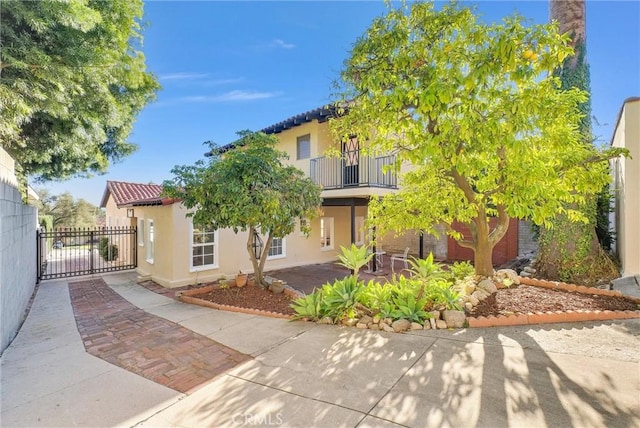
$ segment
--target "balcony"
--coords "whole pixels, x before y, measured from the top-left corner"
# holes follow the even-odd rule
[[[323,186],[324,190],[360,187],[375,187],[393,189],[397,189],[397,173],[390,168],[396,161],[395,155],[376,157],[360,156],[359,151],[346,153],[340,158],[319,157],[310,160],[310,176],[314,182]]]

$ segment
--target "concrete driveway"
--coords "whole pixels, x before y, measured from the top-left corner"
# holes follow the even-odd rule
[[[401,334],[322,325],[223,312],[188,305],[156,294],[134,284],[132,274],[104,275],[105,281],[125,299],[149,313],[172,321],[254,358],[185,395],[85,353],[77,330],[66,281],[45,282],[41,285],[29,315],[17,338],[1,357],[1,426],[96,426],[195,427],[246,426],[333,427],[453,426],[522,427],[640,427],[640,320],[461,330],[430,330]]]

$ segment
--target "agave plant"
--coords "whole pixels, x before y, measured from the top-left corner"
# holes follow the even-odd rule
[[[360,296],[360,301],[364,306],[368,308],[373,312],[382,312],[384,305],[392,300],[393,287],[389,283],[382,284],[370,280],[363,290]]]
[[[409,270],[412,274],[412,278],[421,282],[421,286],[416,298],[421,300],[425,293],[425,288],[430,281],[446,278],[447,274],[442,268],[441,264],[434,261],[433,253],[430,252],[428,256],[424,259],[419,259],[413,258],[409,260],[410,268]]]
[[[359,302],[361,293],[363,292],[364,284],[357,281],[357,279],[353,274],[340,280],[336,280],[333,284],[326,283],[322,288],[323,300],[323,304],[327,311],[327,315],[337,319],[341,319],[345,317],[353,318],[356,313],[356,307]]]
[[[398,296],[394,298],[393,301],[396,307],[391,316],[396,319],[406,319],[413,322],[421,323],[426,319],[430,317],[430,314],[426,311],[424,309],[426,302],[426,298],[418,299],[412,294]]]
[[[442,278],[446,276],[446,272],[442,269],[442,265],[440,263],[434,262],[434,258],[433,253],[430,252],[428,256],[424,259],[411,258],[408,262],[411,265],[409,270],[414,278],[424,280],[428,280],[434,278]]]
[[[323,301],[323,297],[322,290],[318,290],[308,295],[296,299],[292,302],[291,306],[296,313],[292,319],[301,319],[305,318],[316,321],[325,316],[327,311]]]
[[[340,247],[342,254],[337,255],[340,261],[339,264],[353,271],[353,276],[357,279],[359,270],[370,261],[374,254],[369,254],[366,246],[361,246],[359,247],[352,243],[348,249],[343,246]]]

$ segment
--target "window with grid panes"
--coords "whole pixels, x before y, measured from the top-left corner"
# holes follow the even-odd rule
[[[210,225],[204,225],[192,224],[191,243],[191,266],[192,270],[198,270],[217,267],[217,244],[218,246],[217,231]]]

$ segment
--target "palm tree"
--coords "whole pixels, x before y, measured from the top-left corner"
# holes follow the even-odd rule
[[[554,227],[550,229],[542,228],[540,234],[537,267],[541,274],[549,278],[593,285],[599,279],[612,279],[618,276],[618,271],[600,246],[594,222],[586,224],[570,222],[566,216],[560,215],[554,219]],[[557,22],[561,34],[570,34],[571,44],[574,49],[574,55],[566,60],[557,73],[561,80],[563,90],[575,87],[590,92],[589,68],[586,59],[586,5],[584,0],[549,0],[550,19]],[[579,128],[584,137],[585,144],[592,144],[591,119],[591,105],[589,98],[580,107],[584,114]],[[586,209],[588,218],[595,218],[596,203],[595,199]],[[604,227],[608,229],[608,224]]]

